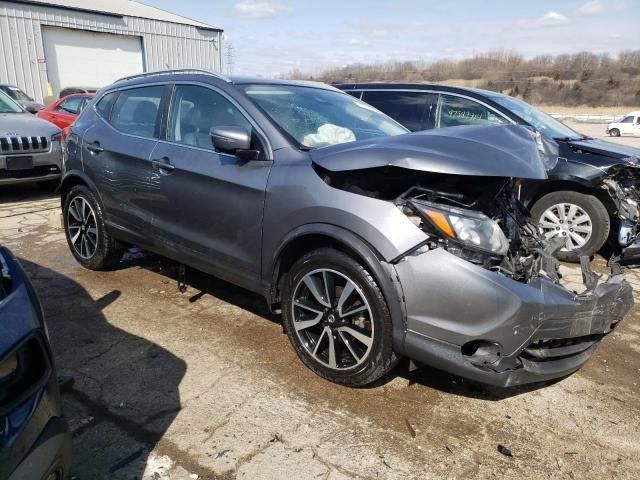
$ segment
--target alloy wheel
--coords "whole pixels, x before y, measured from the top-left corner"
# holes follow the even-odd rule
[[[67,228],[70,241],[77,255],[86,260],[91,258],[95,254],[98,243],[98,232],[95,214],[91,206],[83,196],[77,196],[71,200],[68,207],[67,216]]]
[[[565,248],[562,250],[575,250],[584,247],[591,237],[593,230],[593,225],[590,217],[583,208],[577,205],[569,203],[559,203],[548,208],[541,216],[539,225],[542,229],[546,239],[557,237],[561,237],[565,239]]]
[[[308,353],[317,361],[327,367],[341,371],[355,368],[365,361],[372,347],[374,339],[374,327],[372,310],[361,289],[344,274],[330,269],[317,269],[306,274],[298,283],[295,288],[292,302],[293,324],[297,337]]]

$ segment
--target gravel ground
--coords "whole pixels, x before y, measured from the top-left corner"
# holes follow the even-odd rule
[[[73,430],[74,476],[78,479],[269,479],[542,478],[640,478],[640,326],[637,306],[618,330],[606,338],[586,367],[562,381],[508,390],[487,388],[426,368],[410,374],[404,362],[379,386],[354,390],[330,384],[311,373],[296,358],[276,316],[270,315],[262,298],[219,280],[189,270],[189,290],[181,295],[176,288],[176,266],[172,262],[132,249],[118,269],[100,273],[83,270],[71,257],[59,227],[58,199],[29,186],[0,190],[0,238],[23,262],[42,298],[60,373],[75,376],[75,387],[62,398]],[[574,265],[562,266],[571,288],[577,288],[581,276]],[[640,274],[630,270],[627,278],[640,289]],[[592,136],[603,126],[578,126]],[[509,447],[512,458],[498,453],[498,445]],[[624,138],[618,141],[640,146],[640,139]],[[604,271],[604,261],[596,258],[594,269]]]

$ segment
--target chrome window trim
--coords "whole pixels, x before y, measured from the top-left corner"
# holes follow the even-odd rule
[[[116,128],[99,113],[96,108],[97,104],[108,94],[137,88],[141,88],[153,86],[165,87],[168,85],[190,85],[203,86],[219,93],[229,100],[247,119],[261,136],[267,148],[267,159],[262,161],[273,161],[273,152],[271,144],[267,136],[262,129],[246,111],[242,106],[225,92],[207,83],[195,81],[182,80],[180,81],[164,81],[147,82],[134,85],[110,89],[94,99],[92,103],[91,108],[97,117],[115,132],[133,138],[154,141],[172,145],[176,145],[225,156],[233,158],[237,158],[237,156],[225,153],[193,146],[186,145],[173,142],[154,137],[144,137],[124,132]],[[167,110],[167,126],[175,88],[174,88],[169,99],[169,106]],[[162,123],[162,117],[159,121]],[[162,124],[160,126],[162,131]]]
[[[387,92],[422,93],[427,93],[449,95],[467,99],[475,102],[481,105],[505,119],[512,124],[516,124],[517,122],[507,116],[503,113],[493,107],[482,101],[470,96],[462,94],[445,91],[429,89],[357,89],[351,90],[352,91],[359,91],[363,93],[375,91],[376,92]],[[436,109],[439,107],[436,104]]]

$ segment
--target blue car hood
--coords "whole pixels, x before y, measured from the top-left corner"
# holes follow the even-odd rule
[[[535,132],[528,127],[517,125],[493,126],[463,126],[438,129],[395,136],[370,139],[336,145],[310,151],[313,162],[330,171],[342,171],[391,166],[426,172],[461,175],[521,178],[526,179],[547,179],[547,168],[552,168],[557,158],[557,149],[555,143],[550,144],[537,140]]]

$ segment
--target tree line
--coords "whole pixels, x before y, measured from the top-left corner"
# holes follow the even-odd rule
[[[543,55],[527,58],[514,50],[497,50],[459,60],[442,60],[434,62],[417,61],[389,62],[369,64],[357,63],[326,70],[317,75],[311,75],[298,71],[291,72],[288,77],[294,79],[311,79],[330,83],[381,82],[434,82],[477,87],[517,96],[531,103],[566,106],[640,106],[640,50],[622,51],[616,56],[583,52],[573,54]]]

